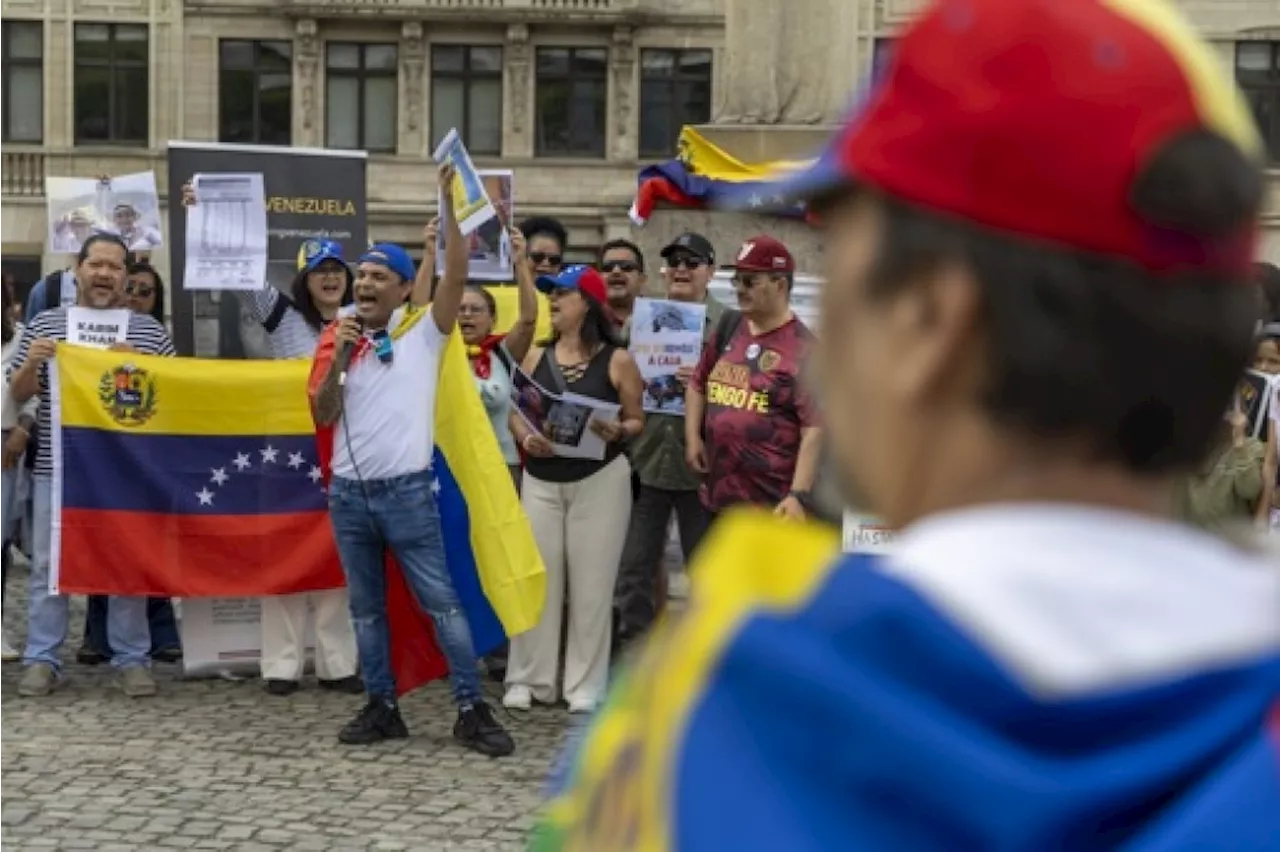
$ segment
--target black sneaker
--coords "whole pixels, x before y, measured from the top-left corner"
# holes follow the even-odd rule
[[[76,656],[76,662],[82,665],[94,666],[109,662],[110,656],[88,646],[81,646],[78,650]]]
[[[158,649],[152,652],[151,657],[153,661],[163,663],[177,663],[182,662],[183,658],[182,650],[180,646],[170,646]]]
[[[490,707],[481,701],[460,711],[453,732],[454,738],[469,748],[491,757],[509,756],[516,749],[513,740],[496,720]]]
[[[300,686],[299,681],[279,679],[267,679],[265,682],[265,691],[272,696],[282,697],[291,695],[299,690]]]
[[[343,678],[333,679],[318,679],[319,689],[347,694],[362,694],[366,691],[363,682],[359,676],[354,675]]]
[[[397,705],[381,698],[372,697],[358,715],[339,732],[338,738],[341,743],[353,745],[368,745],[387,739],[408,738],[408,732]]]

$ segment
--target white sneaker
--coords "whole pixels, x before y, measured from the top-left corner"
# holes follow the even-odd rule
[[[10,645],[7,636],[0,639],[0,662],[8,663],[17,661],[21,659],[21,652],[16,650]]]
[[[503,699],[503,706],[509,709],[526,711],[531,709],[532,703],[532,694],[528,687],[517,685],[513,685],[507,689]]]
[[[574,714],[592,714],[597,710],[598,703],[590,699],[576,698],[569,701],[569,713]]]

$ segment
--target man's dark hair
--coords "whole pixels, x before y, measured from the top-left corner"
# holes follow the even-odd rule
[[[121,250],[127,263],[129,259],[129,251],[123,240],[115,234],[104,232],[95,232],[84,240],[78,253],[76,265],[78,266],[84,263],[88,257],[92,246],[99,243],[106,243],[118,246]]]
[[[531,241],[537,236],[541,235],[550,237],[556,240],[562,254],[566,250],[568,239],[567,229],[559,220],[552,217],[545,217],[537,216],[525,219],[518,226],[527,241]]]
[[[1269,262],[1258,262],[1256,266],[1260,286],[1266,307],[1264,321],[1268,323],[1280,322],[1280,268]]]
[[[873,298],[893,295],[942,265],[958,262],[970,269],[981,289],[988,364],[983,403],[997,422],[1039,437],[1084,440],[1097,460],[1116,463],[1137,474],[1163,474],[1191,468],[1208,452],[1235,386],[1249,358],[1258,305],[1248,269],[1235,274],[1200,268],[1156,274],[1122,258],[1094,255],[988,231],[887,200],[885,235],[869,281]],[[1256,217],[1262,198],[1261,172],[1235,148],[1216,134],[1197,130],[1169,144],[1141,173],[1129,202],[1151,225],[1204,239],[1227,239]]]
[[[608,241],[601,246],[598,261],[602,263],[605,256],[609,251],[616,249],[625,249],[632,253],[635,258],[637,264],[640,272],[645,272],[645,261],[643,253],[637,244],[624,238],[621,238]]]

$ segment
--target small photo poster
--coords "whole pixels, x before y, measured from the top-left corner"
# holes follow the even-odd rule
[[[685,411],[684,386],[677,375],[681,369],[695,367],[701,355],[706,317],[706,305],[699,303],[641,298],[636,300],[632,317],[629,348],[644,380],[643,405],[645,413],[683,415]]]
[[[160,223],[160,212],[154,172],[149,171],[103,179],[60,177],[47,177],[46,182],[47,216],[47,239],[50,252],[76,254],[88,238],[96,233],[106,233],[121,237],[130,251],[150,251],[164,244]]]

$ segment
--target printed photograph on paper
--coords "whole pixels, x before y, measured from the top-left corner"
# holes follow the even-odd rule
[[[1236,405],[1245,418],[1246,424],[1245,431],[1248,436],[1266,440],[1266,424],[1272,416],[1272,404],[1273,388],[1272,377],[1255,370],[1248,370],[1237,385],[1236,398]]]
[[[598,421],[607,421],[615,418],[621,406],[606,403],[569,393],[559,395],[546,390],[521,369],[517,368],[512,381],[512,403],[519,415],[531,429],[547,438],[557,456],[574,458],[603,459],[606,447],[605,443],[591,426]]]
[[[463,235],[469,235],[497,216],[497,212],[487,192],[484,184],[456,130],[452,128],[437,147],[433,156],[436,163],[452,162],[456,171],[452,188],[455,214],[457,215],[460,229]]]
[[[131,251],[149,251],[164,245],[154,171],[112,177],[106,180],[91,178],[47,177],[46,185],[48,232],[47,241],[51,251],[61,253],[76,253],[90,236],[97,233],[107,233],[119,236]]]
[[[700,358],[707,309],[703,304],[641,298],[636,300],[631,324],[630,349],[644,379],[643,408],[648,413],[684,415],[684,387],[677,375],[681,368],[694,368]]]
[[[513,193],[513,172],[509,170],[478,170],[486,194],[495,208],[496,216],[486,221],[469,235],[469,260],[468,277],[475,280],[513,282],[510,233],[514,220]],[[442,276],[444,269],[444,229],[441,228],[437,237],[436,274]],[[444,210],[442,199],[438,198],[438,210]]]

